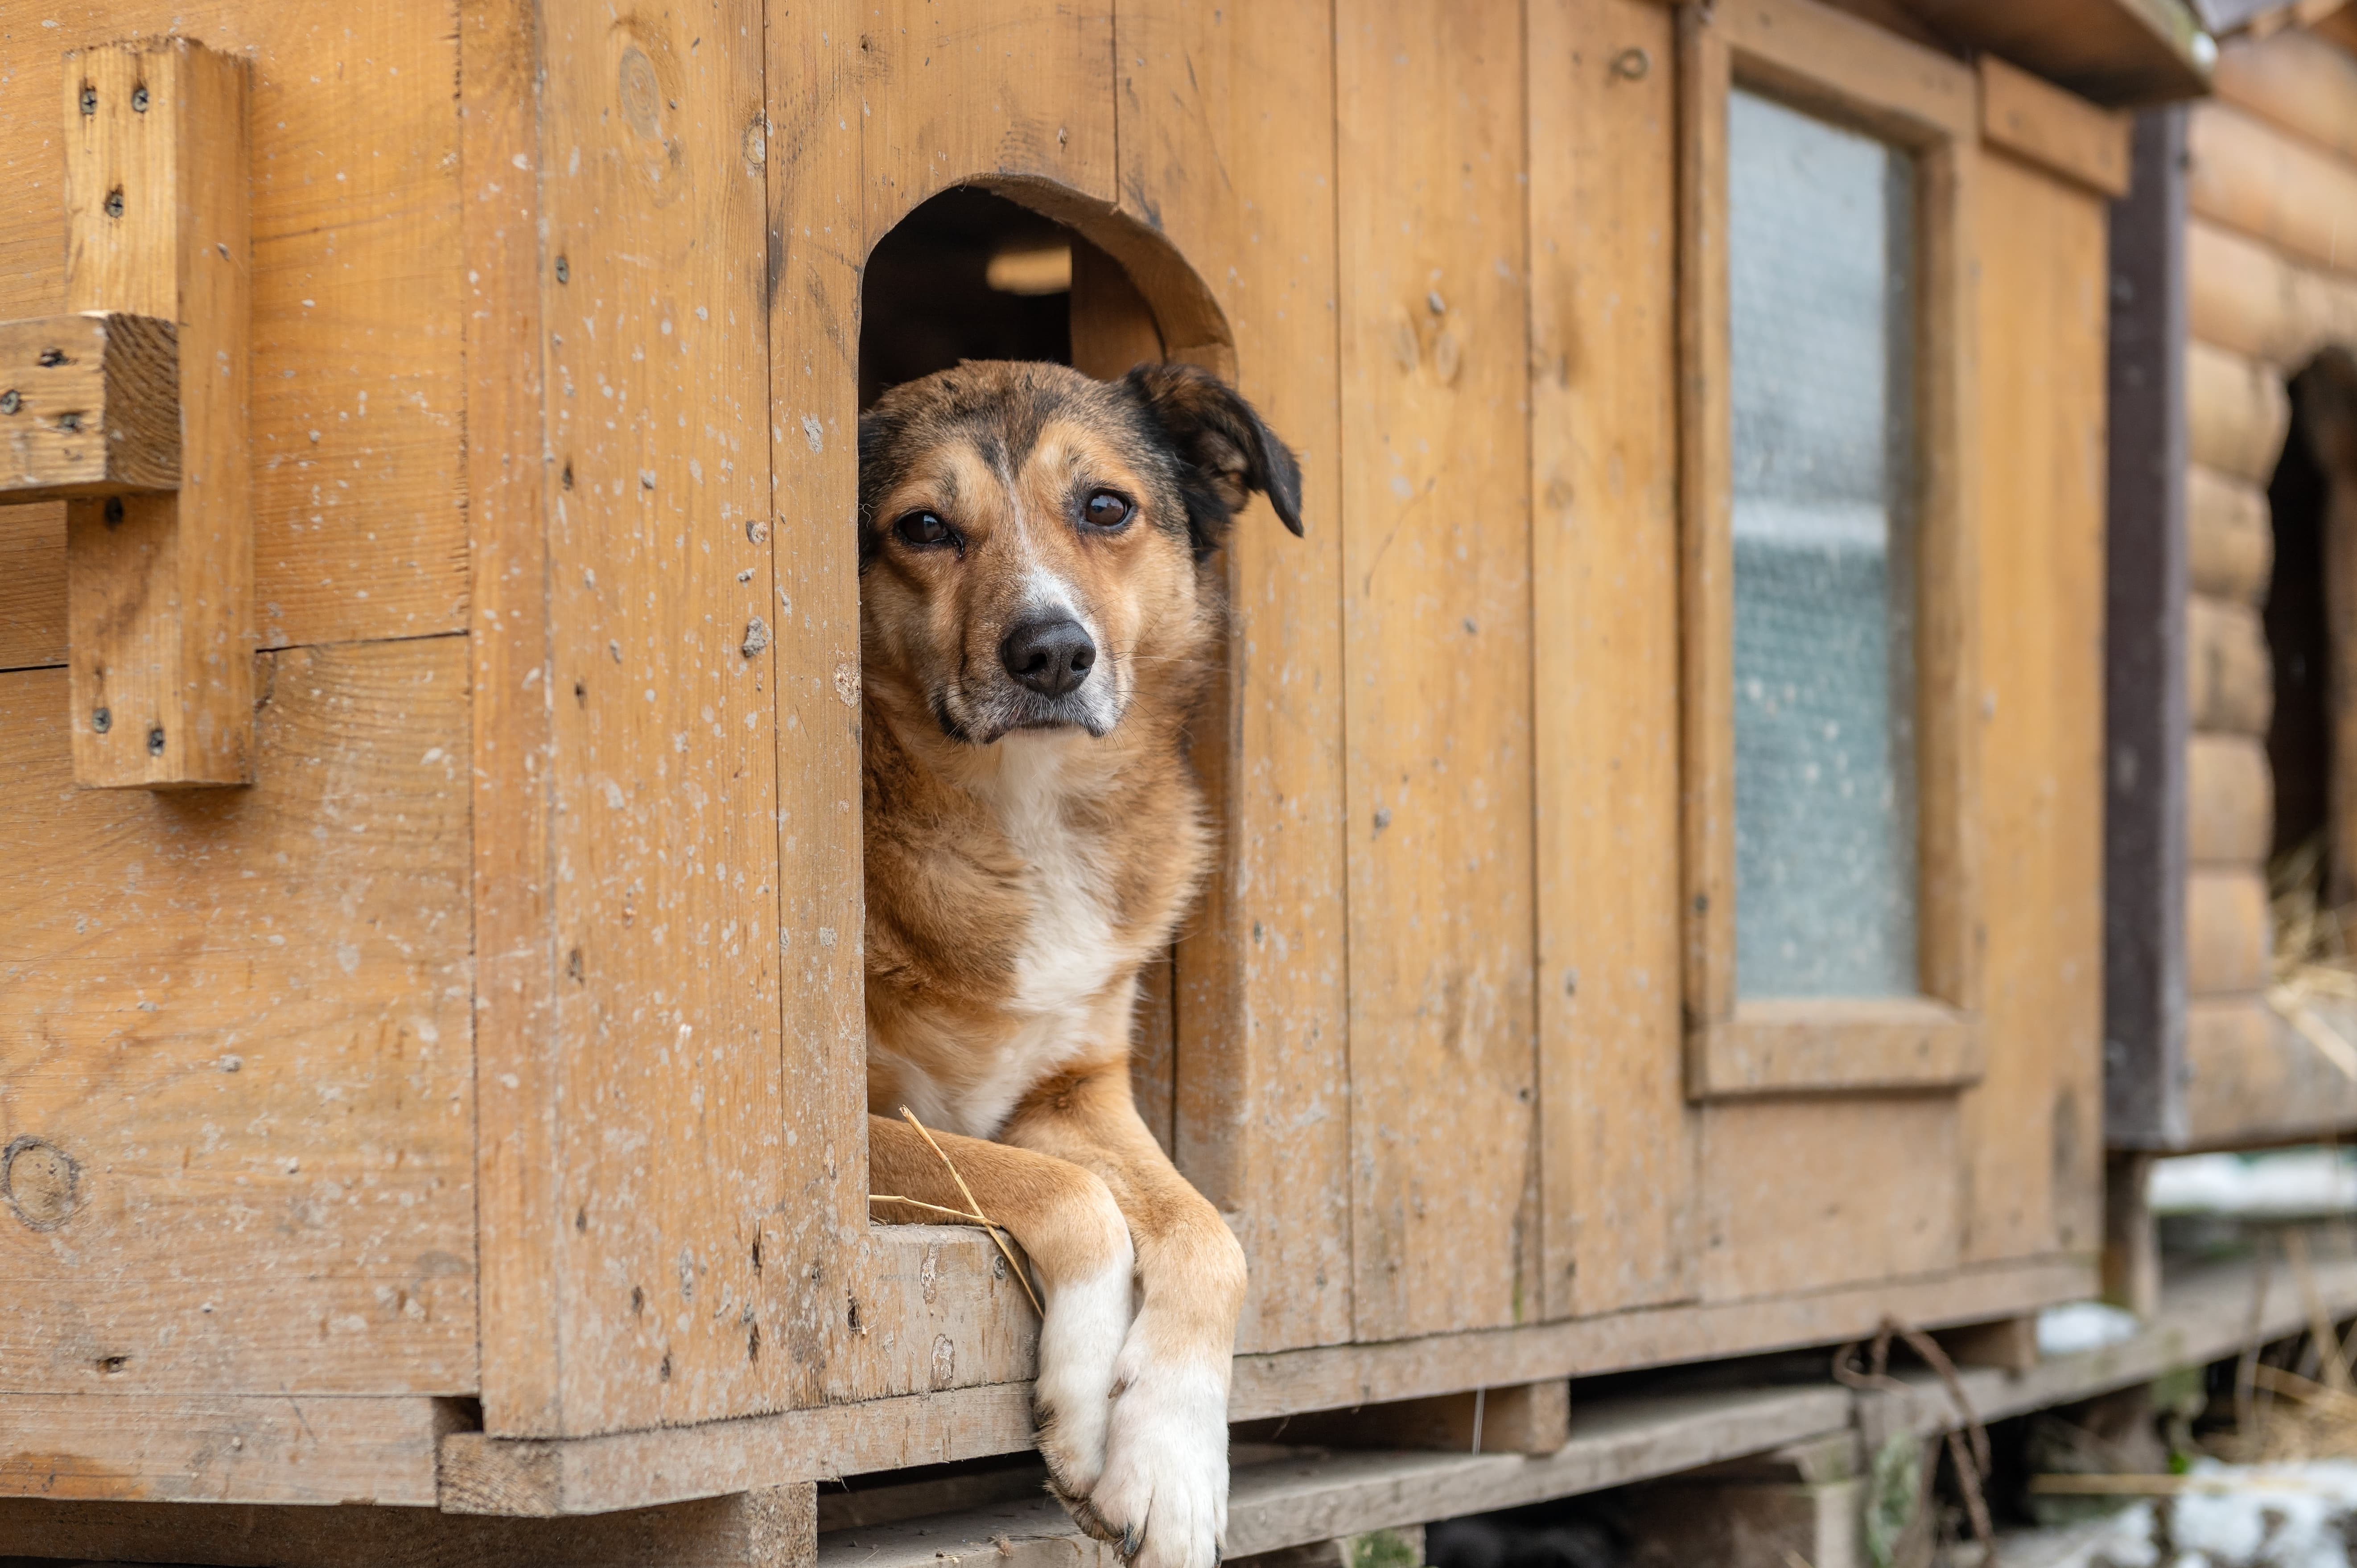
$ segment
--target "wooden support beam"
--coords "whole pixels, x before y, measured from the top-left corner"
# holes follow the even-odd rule
[[[1982,127],[1985,140],[2115,200],[2125,197],[2130,187],[2130,117],[2102,109],[1990,53],[1979,59]]]
[[[2147,1194],[2153,1155],[2140,1151],[2114,1151],[2106,1157],[2104,1232],[2102,1258],[2102,1298],[2149,1322],[2158,1312],[2160,1283],[2157,1231]]]
[[[172,322],[139,316],[96,313],[0,322],[0,504],[102,496],[176,489],[179,477],[179,431],[177,342]]]
[[[244,783],[250,775],[253,725],[253,537],[246,424],[250,298],[246,64],[182,38],[160,38],[75,51],[67,55],[62,107],[67,217],[67,305],[71,311],[126,313],[170,324],[177,341],[178,488],[164,493],[84,497],[68,504],[68,574],[71,734],[76,781],[86,787],[168,787]]]
[[[1550,1380],[1296,1416],[1254,1424],[1250,1434],[1274,1441],[1339,1447],[1495,1454],[1550,1455],[1563,1448],[1569,1436],[1568,1381]]]
[[[1648,1568],[1708,1563],[1717,1568],[1790,1568],[1796,1560],[1816,1568],[1861,1568],[1869,1561],[1862,1535],[1867,1481],[1854,1478],[1813,1484],[1736,1483],[1669,1483],[1640,1488],[1623,1517],[1632,1545],[1632,1561]]]
[[[2040,1363],[2036,1314],[2023,1314],[1942,1332],[1937,1337],[1953,1360],[1959,1366],[1988,1367],[2012,1372],[2028,1372]]]

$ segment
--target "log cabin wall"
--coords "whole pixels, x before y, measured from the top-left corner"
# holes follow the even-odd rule
[[[1239,1420],[1845,1338],[1892,1314],[1928,1324],[1992,1320],[2089,1293],[2097,1240],[2105,202],[2127,178],[2121,122],[2044,81],[1804,0],[1211,5],[719,5],[614,19],[576,0],[468,3],[457,18],[221,1],[196,22],[102,3],[5,39],[0,148],[26,195],[0,223],[0,316],[59,308],[51,145],[64,45],[175,24],[253,64],[256,618],[264,700],[253,787],[199,798],[73,791],[65,767],[63,524],[53,508],[0,510],[0,784],[13,811],[0,921],[0,1142],[38,1137],[79,1160],[81,1206],[48,1230],[0,1217],[0,1277],[36,1310],[0,1314],[0,1407],[92,1496],[428,1502],[586,1511],[1025,1447],[1032,1321],[977,1235],[866,1222],[861,1006],[856,435],[862,267],[897,225],[944,188],[981,185],[1075,234],[1071,352],[1092,371],[1157,353],[1228,371],[1304,456],[1307,539],[1254,509],[1233,532],[1230,661],[1194,752],[1221,812],[1220,866],[1147,1014],[1145,1096],[1181,1164],[1243,1238],[1253,1268],[1232,1410]],[[1905,277],[1930,566],[1920,575],[1924,995],[1762,1015],[1735,996],[1724,849],[1731,751],[1698,664],[1725,645],[1727,584],[1706,568],[1724,490],[1727,102],[1738,88],[1885,144],[1925,196]],[[286,1393],[339,1395],[334,1430],[289,1422]]]

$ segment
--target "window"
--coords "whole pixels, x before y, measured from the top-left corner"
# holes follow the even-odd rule
[[[1688,1089],[1697,1098],[1771,1092],[1961,1087],[1980,1076],[1975,982],[1973,529],[1959,428],[1970,362],[1961,351],[1968,287],[1957,242],[1978,121],[1971,70],[1825,8],[1786,0],[1749,0],[1742,5],[1682,11],[1684,584]]]

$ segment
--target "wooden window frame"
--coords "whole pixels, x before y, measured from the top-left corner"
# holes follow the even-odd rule
[[[1688,1096],[1697,1100],[1773,1093],[1960,1089],[1983,1074],[1977,953],[1980,921],[1975,755],[1981,704],[1977,691],[1975,510],[1971,491],[1972,328],[1968,226],[1980,113],[1971,69],[1808,0],[1738,0],[1680,9],[1682,612],[1686,1059]],[[1736,967],[1732,482],[1727,132],[1729,92],[1738,87],[1872,135],[1910,154],[1917,169],[1916,462],[1919,479],[1916,643],[1919,988],[1915,997],[1738,1000]]]

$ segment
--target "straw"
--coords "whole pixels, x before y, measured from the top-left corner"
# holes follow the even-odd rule
[[[890,1202],[965,1219],[981,1226],[989,1233],[1032,1305],[1044,1321],[1044,1308],[1004,1234],[1004,1229],[985,1215],[949,1155],[910,1109],[903,1105],[901,1114],[940,1158],[969,1207],[963,1211],[897,1195],[870,1194],[870,1202]]]

